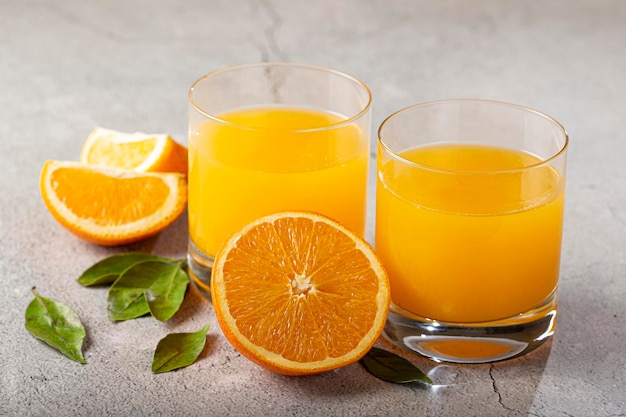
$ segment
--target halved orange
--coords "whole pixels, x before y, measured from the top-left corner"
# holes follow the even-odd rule
[[[285,212],[264,217],[249,224],[229,239],[216,255],[211,278],[211,297],[218,323],[228,341],[245,357],[269,370],[286,375],[301,375],[319,373],[348,365],[360,359],[375,343],[383,329],[389,308],[390,296],[388,278],[377,256],[367,243],[342,225],[321,215],[303,212]]]
[[[166,134],[127,133],[96,127],[89,134],[83,145],[80,156],[80,162],[90,164],[133,170],[143,172],[178,172],[186,175],[188,167],[188,152],[186,147],[178,143]]]
[[[184,175],[177,173],[142,173],[126,170],[88,165],[76,162],[58,161],[49,160],[44,165],[40,178],[40,190],[46,206],[56,220],[71,232],[84,239],[99,244],[109,246],[131,243],[151,236],[161,231],[179,217],[186,208],[186,181]]]

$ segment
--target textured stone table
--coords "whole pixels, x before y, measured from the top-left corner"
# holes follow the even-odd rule
[[[0,0],[0,283],[0,416],[261,416],[265,415],[376,416],[611,416],[626,414],[626,3],[618,0],[559,1],[287,0],[88,1]],[[370,86],[374,96],[374,130],[390,112],[414,103],[442,98],[477,97],[516,102],[544,111],[563,123],[571,137],[558,328],[552,342],[523,358],[493,364],[469,366],[439,364],[411,354],[402,353],[432,377],[433,387],[392,385],[373,378],[358,364],[319,376],[292,378],[267,373],[236,353],[221,335],[209,303],[192,290],[180,312],[166,324],[147,318],[114,324],[106,319],[106,289],[85,289],[74,281],[85,268],[109,254],[137,250],[175,258],[186,255],[186,216],[155,238],[125,248],[105,249],[79,240],[60,227],[46,211],[38,191],[39,172],[46,159],[77,159],[84,137],[97,125],[124,131],[166,132],[186,144],[187,89],[198,76],[226,65],[263,61],[294,61],[329,66],[353,74]],[[78,312],[86,326],[85,365],[74,363],[29,335],[24,328],[24,314],[34,286],[44,295],[66,302]],[[203,357],[191,367],[155,376],[149,371],[155,344],[167,332],[196,330],[208,322],[212,325]]]

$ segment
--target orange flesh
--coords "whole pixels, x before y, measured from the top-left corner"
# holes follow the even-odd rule
[[[235,318],[238,330],[253,343],[294,362],[311,362],[344,355],[352,351],[371,330],[378,311],[379,280],[366,256],[356,247],[353,240],[326,224],[308,219],[278,219],[274,224],[261,224],[242,237],[228,255],[223,268],[223,276],[229,313]],[[291,222],[299,222],[299,234],[294,234]]]
[[[100,225],[115,225],[129,223],[148,216],[161,208],[170,191],[166,184],[158,178],[151,177],[141,178],[134,177],[126,179],[114,178],[97,172],[83,171],[78,176],[75,168],[59,168],[52,173],[51,182],[57,195],[74,214],[81,218],[87,218]],[[90,204],[89,201],[99,201],[103,195],[110,196],[113,202],[106,207]],[[98,183],[98,188],[92,185]],[[139,200],[143,204],[136,204]]]
[[[133,169],[143,163],[147,155],[151,153],[156,145],[157,139],[147,139],[140,141],[123,143],[123,144],[110,141],[99,141],[90,149],[88,163],[95,163],[107,166],[111,166],[126,169]]]

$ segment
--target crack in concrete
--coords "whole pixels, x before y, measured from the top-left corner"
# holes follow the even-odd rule
[[[276,37],[276,33],[282,24],[282,19],[280,15],[274,7],[271,0],[260,0],[260,5],[266,12],[270,20],[269,24],[266,28],[264,32],[268,50],[264,49],[261,51],[262,55],[262,60],[265,62],[269,61],[272,54],[282,61],[288,61],[286,56],[278,44]]]
[[[491,364],[489,368],[489,375],[492,383],[492,387],[495,394],[497,395],[499,404],[501,405],[501,407],[510,412],[512,412],[519,415],[521,414],[519,411],[509,407],[505,404],[503,400],[502,395],[499,390],[495,377],[493,374],[494,368],[495,370],[495,365]]]
[[[617,220],[618,223],[624,226],[626,226],[626,221],[625,219],[621,217],[621,215],[611,204],[607,205],[609,212],[614,219]]]
[[[543,417],[547,414],[543,413],[541,413],[529,412],[527,416],[534,417]],[[575,416],[565,412],[561,411],[565,417],[577,417]],[[606,416],[609,417],[611,416]]]

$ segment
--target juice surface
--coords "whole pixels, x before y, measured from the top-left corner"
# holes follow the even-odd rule
[[[438,145],[405,151],[399,155],[420,165],[413,165],[382,157],[379,149],[375,248],[389,274],[393,303],[403,309],[423,317],[448,322],[482,322],[508,318],[541,305],[556,288],[559,273],[564,195],[564,181],[553,167],[543,165],[530,167],[542,161],[530,154],[490,147],[459,145]]]
[[[214,257],[221,244],[232,234],[248,223],[264,215],[287,210],[302,210],[318,212],[338,221],[362,236],[364,232],[365,218],[369,138],[355,123],[341,124],[346,120],[338,115],[316,110],[276,107],[243,109],[221,114],[220,118],[233,124],[220,123],[208,120],[189,136],[189,200],[188,205],[190,236],[195,246],[208,256]]]

